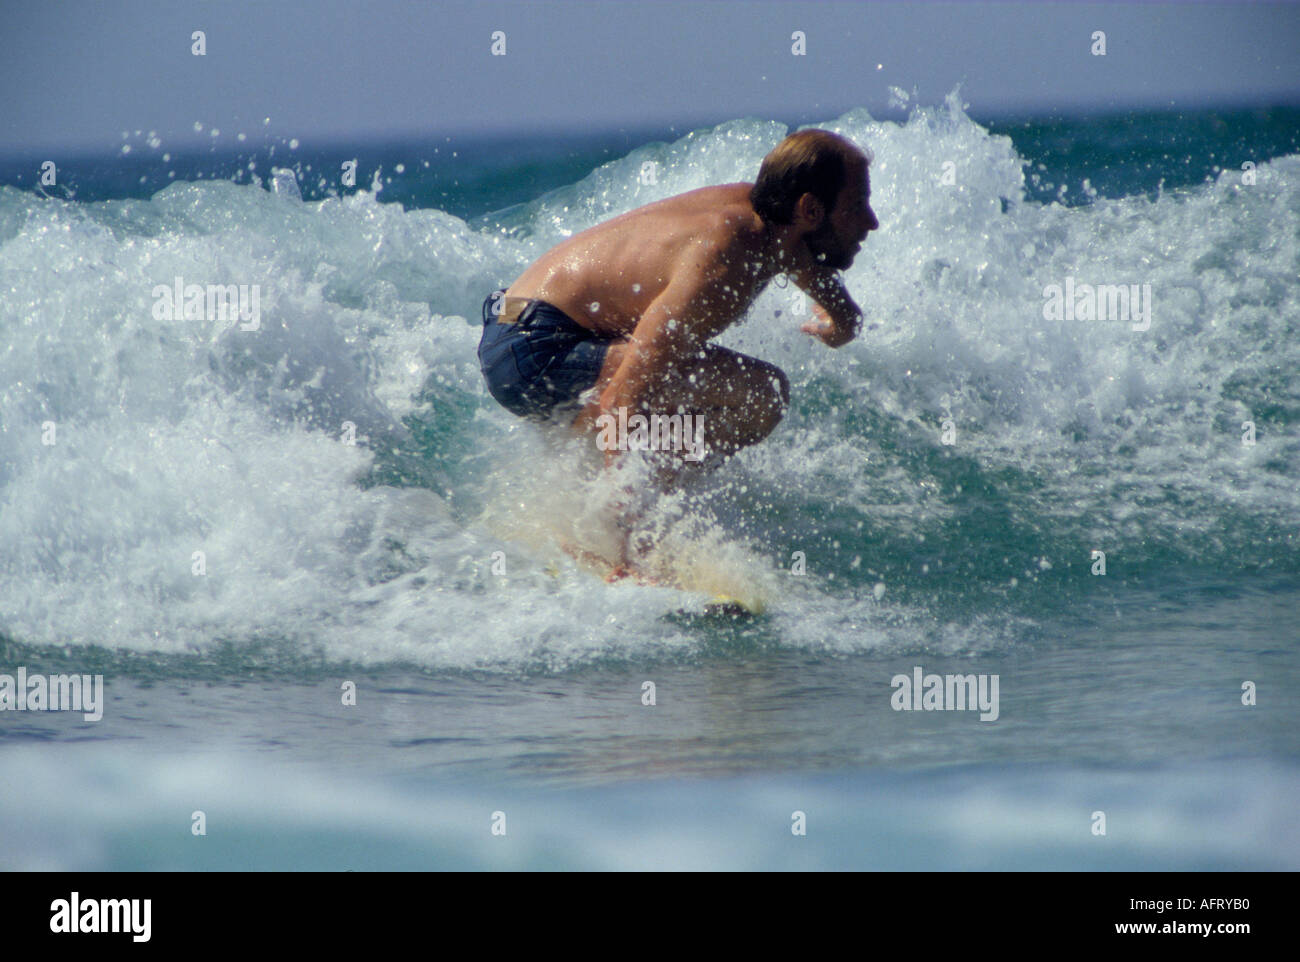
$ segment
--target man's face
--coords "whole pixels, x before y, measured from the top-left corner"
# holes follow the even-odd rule
[[[879,228],[879,224],[869,204],[870,186],[866,165],[862,165],[850,172],[845,184],[838,193],[835,207],[823,221],[820,227],[806,235],[804,239],[813,256],[821,263],[836,270],[846,269],[852,264],[868,233]]]

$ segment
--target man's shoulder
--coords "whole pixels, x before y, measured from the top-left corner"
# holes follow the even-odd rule
[[[734,217],[739,214],[753,215],[753,209],[749,194],[753,185],[748,183],[734,183],[730,184],[707,186],[679,195],[679,199],[690,204],[697,210],[714,214],[719,217],[728,216]]]
[[[739,246],[746,246],[762,233],[762,223],[755,213],[749,199],[750,184],[740,183],[705,187],[678,196],[694,222],[691,226],[694,239],[699,247],[713,248],[720,252]]]
[[[640,209],[648,211],[658,209],[684,207],[696,213],[728,211],[735,208],[753,211],[749,196],[752,185],[744,183],[709,185],[667,197],[659,201],[651,203]]]

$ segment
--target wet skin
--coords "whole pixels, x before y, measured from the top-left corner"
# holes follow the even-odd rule
[[[555,305],[584,327],[619,338],[608,350],[592,399],[572,422],[576,432],[597,434],[599,416],[626,413],[702,416],[709,465],[769,435],[789,405],[789,380],[774,364],[708,342],[741,317],[772,278],[783,273],[811,297],[815,318],[800,329],[831,347],[839,347],[856,337],[862,313],[845,289],[837,271],[850,267],[868,234],[880,226],[869,204],[870,188],[866,164],[851,170],[830,211],[811,193],[796,202],[791,224],[765,224],[749,203],[750,184],[742,183],[702,188],[641,207],[575,235],[547,252],[507,289],[506,296],[541,299]],[[669,489],[687,462],[662,453],[654,460],[658,487]],[[628,560],[634,550],[625,544],[622,560],[615,564],[613,578],[637,573]],[[604,458],[608,467],[622,452],[608,449]]]
[[[508,287],[507,296],[542,299],[556,306],[580,324],[603,334],[623,337],[609,348],[593,399],[574,421],[575,430],[595,432],[597,417],[625,407],[629,412],[704,415],[710,450],[724,456],[769,435],[789,404],[788,378],[776,365],[707,343],[741,317],[770,280],[783,272],[811,297],[815,318],[801,329],[836,348],[856,337],[862,315],[836,272],[851,265],[868,233],[880,226],[869,204],[869,179],[865,165],[849,174],[831,212],[811,193],[799,198],[791,225],[765,225],[749,203],[750,183],[705,187],[642,207],[576,234],[549,251]],[[607,464],[620,452],[610,451]]]

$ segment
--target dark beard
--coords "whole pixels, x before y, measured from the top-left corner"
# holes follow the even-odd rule
[[[852,265],[854,251],[836,246],[836,238],[828,221],[822,227],[807,235],[804,240],[815,262],[836,270],[845,269]]]

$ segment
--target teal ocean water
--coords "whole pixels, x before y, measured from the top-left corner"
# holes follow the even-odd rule
[[[0,160],[0,671],[104,675],[103,719],[70,712],[0,711],[0,868],[1300,868],[1300,695],[1300,109],[1276,108],[980,121],[953,99],[941,106],[851,113],[819,123],[873,149],[872,202],[882,224],[845,278],[873,327],[838,352],[800,335],[801,297],[774,285],[720,342],[780,364],[792,379],[792,410],[770,439],[660,504],[654,523],[766,600],[764,614],[740,621],[700,615],[701,596],[599,581],[536,536],[535,518],[578,524],[600,499],[600,481],[557,440],[513,419],[486,395],[475,357],[480,301],[560,239],[638,205],[708,184],[749,180],[786,125],[745,117],[708,129],[325,147],[196,134],[199,150],[130,130],[114,152],[59,161],[57,185],[37,185],[42,156]],[[894,678],[922,673],[998,676],[998,712],[896,710]],[[259,285],[261,322],[157,318],[155,288],[184,283]],[[1047,317],[1048,290],[1069,284],[1149,289],[1147,320]],[[190,835],[195,810],[207,813],[209,835]],[[342,164],[357,160],[355,187],[340,185]],[[806,814],[807,836],[791,835],[792,813]]]

